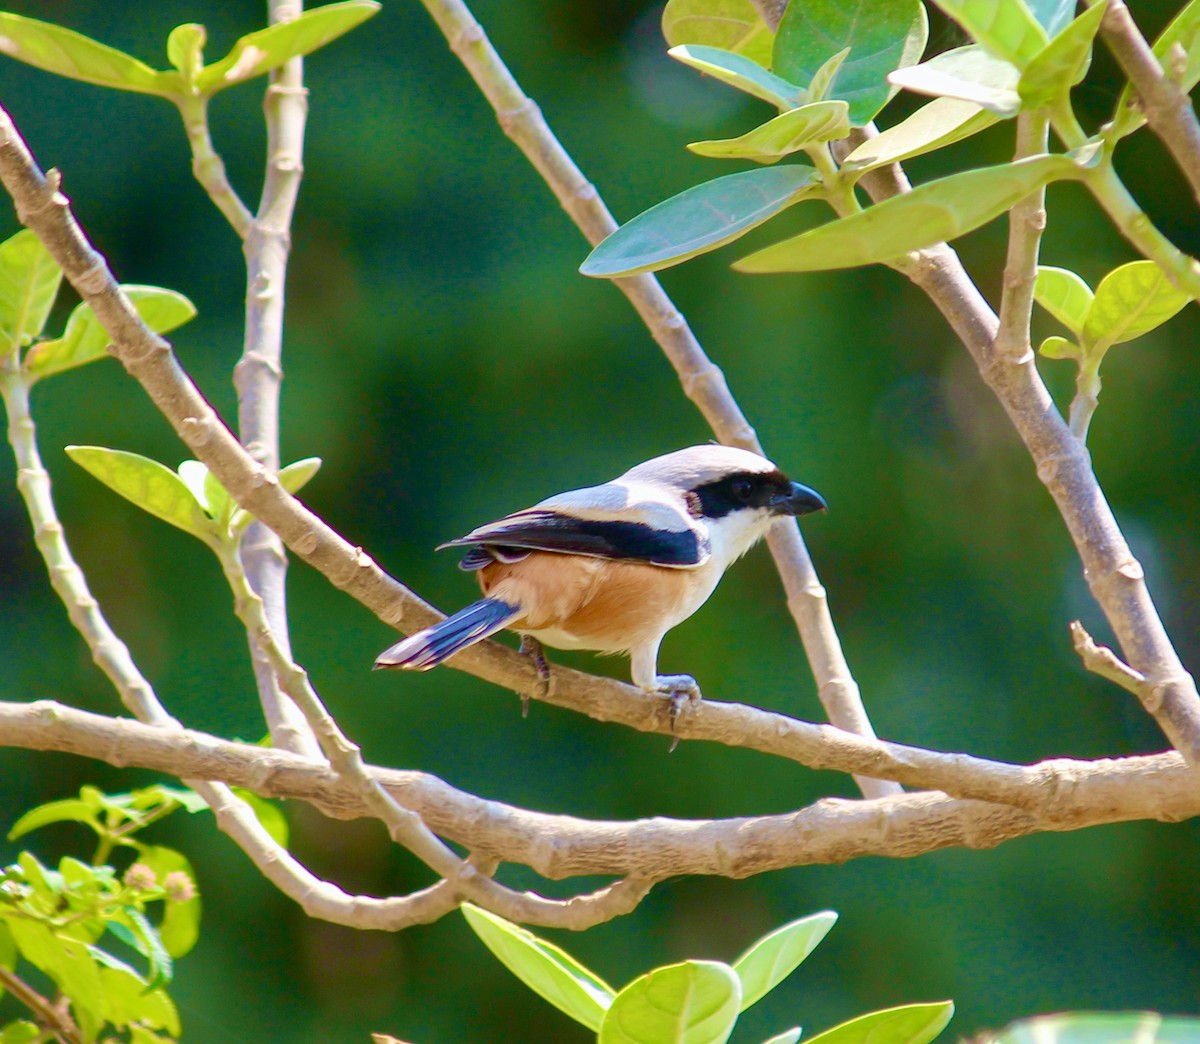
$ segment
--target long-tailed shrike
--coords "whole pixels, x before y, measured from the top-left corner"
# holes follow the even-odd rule
[[[428,670],[463,649],[505,628],[522,635],[522,650],[533,657],[544,687],[550,677],[540,645],[630,655],[632,680],[641,690],[671,696],[672,722],[685,696],[698,700],[700,690],[691,675],[658,675],[656,658],[665,633],[690,616],[709,598],[728,565],[746,553],[780,516],[798,516],[827,508],[824,499],[811,488],[788,480],[773,463],[749,451],[703,444],[652,459],[601,485],[561,493],[440,546],[468,548],[459,568],[477,572],[484,598],[383,651],[375,667]]]

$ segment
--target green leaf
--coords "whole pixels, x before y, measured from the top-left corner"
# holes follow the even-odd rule
[[[1086,282],[1074,272],[1061,268],[1039,265],[1034,288],[1034,299],[1057,320],[1078,336],[1082,332],[1085,320],[1093,300],[1093,292]]]
[[[995,1044],[1135,1044],[1200,1044],[1200,1019],[1193,1017],[1165,1017],[1153,1012],[1069,1012],[1020,1020],[994,1035]]]
[[[468,924],[498,960],[531,989],[560,1010],[590,1029],[597,1031],[616,993],[610,986],[564,951],[530,932],[494,914],[465,902],[460,908]]]
[[[26,353],[23,365],[30,379],[40,379],[105,357],[111,339],[89,304],[81,303],[70,314],[62,337],[37,344]],[[195,317],[197,311],[190,300],[176,291],[151,286],[123,285],[122,289],[135,309],[148,326],[159,334],[176,328]]]
[[[802,1032],[801,1027],[796,1027],[772,1037],[762,1043],[764,1044],[796,1044],[800,1039]]]
[[[23,1020],[16,1020],[7,1024],[0,1033],[0,1044],[28,1044],[41,1038],[41,1029],[33,1023]]]
[[[1080,177],[1080,167],[1069,155],[1036,156],[1013,163],[967,171],[923,185],[846,218],[836,220],[766,248],[736,262],[733,267],[742,272],[818,271],[885,262],[942,241],[952,240],[989,222],[1034,190],[1052,180]]]
[[[323,463],[320,457],[309,457],[294,462],[281,469],[278,474],[280,485],[291,494],[295,495],[315,476]]]
[[[66,451],[70,458],[115,492],[150,514],[195,536],[207,543],[212,543],[216,538],[215,528],[204,512],[200,504],[179,475],[155,461],[135,453],[91,446],[67,446]]]
[[[23,346],[41,333],[57,294],[63,272],[34,233],[26,228],[0,244],[0,353],[5,355]]]
[[[1027,6],[1034,17],[1045,30],[1050,39],[1054,37],[1072,21],[1076,7],[1076,0],[1026,0]]]
[[[168,58],[171,63],[180,73],[185,83],[192,84],[203,67],[202,53],[207,40],[207,34],[204,26],[196,23],[187,23],[175,27],[169,34],[166,47]]]
[[[723,1044],[728,1038],[737,1019],[741,990],[739,978],[727,964],[711,961],[687,961],[657,968],[635,980],[619,992],[605,1014],[598,1037],[599,1044],[651,1044],[662,1040],[680,1044]]]
[[[1039,347],[1039,353],[1047,358],[1081,360],[1084,354],[1083,350],[1075,343],[1058,335],[1046,338]]]
[[[907,1005],[874,1012],[852,1019],[809,1039],[808,1044],[927,1044],[940,1034],[952,1017],[954,1009],[953,1001]]]
[[[122,912],[125,921],[112,921],[109,926],[114,931],[123,925],[131,931],[133,947],[149,961],[149,972],[147,976],[150,989],[169,984],[173,976],[173,961],[163,942],[157,929],[149,922],[144,913],[133,906],[126,906]],[[130,942],[129,938],[122,941]]]
[[[935,0],[937,6],[961,25],[975,41],[995,56],[1012,63],[1021,69],[1049,42],[1047,32],[1033,15],[1024,0]]]
[[[195,893],[193,898],[182,901],[166,899],[164,916],[158,930],[164,946],[173,959],[178,959],[190,951],[198,940],[201,911],[201,898],[196,883],[196,877],[188,860],[180,852],[167,847],[142,845],[139,849],[138,861],[148,865],[154,872],[161,885],[170,873],[185,873],[192,882]]]
[[[808,166],[790,165],[735,173],[698,185],[652,207],[617,229],[594,249],[579,270],[585,275],[601,277],[625,276],[668,267],[731,242],[784,209],[820,190],[818,173]]]
[[[848,101],[851,124],[858,127],[870,122],[896,91],[887,81],[887,73],[919,61],[929,33],[925,9],[920,0],[791,0],[781,21],[774,46],[772,66],[778,74],[807,88],[822,64],[836,51],[848,47],[851,52],[837,73],[826,97]]]
[[[730,139],[703,141],[689,144],[687,148],[696,154],[714,158],[750,159],[763,164],[771,164],[809,145],[843,138],[849,134],[848,107],[845,101],[821,101],[812,103],[785,112],[740,137]]]
[[[1200,0],[1190,0],[1171,21],[1153,45],[1153,52],[1163,65],[1177,43],[1189,56],[1184,78],[1180,85],[1183,91],[1188,92],[1200,81],[1200,61],[1195,60],[1200,51],[1196,44],[1200,41]],[[1109,136],[1116,139],[1133,132],[1146,123],[1145,116],[1137,106],[1132,86],[1127,83],[1120,94]]]
[[[850,53],[851,48],[845,47],[828,58],[817,70],[813,75],[808,85],[808,97],[810,102],[827,100],[831,93],[834,81]]]
[[[311,53],[354,28],[377,12],[381,5],[373,0],[347,0],[310,10],[294,20],[270,26],[239,38],[227,56],[203,69],[196,78],[196,86],[201,93],[210,95],[229,86],[274,70],[293,58]]]
[[[997,117],[976,104],[951,97],[939,97],[923,106],[906,119],[862,143],[845,158],[842,165],[843,172],[858,175],[879,167],[939,149],[970,136],[996,123]]]
[[[774,35],[750,0],[669,0],[662,15],[662,32],[669,46],[694,44],[714,47],[740,54],[769,69]]]
[[[61,875],[43,866],[33,854],[27,851],[18,853],[17,862],[24,874],[25,881],[30,887],[40,909],[47,914],[51,913],[58,907],[63,887]]]
[[[286,849],[289,841],[289,825],[281,807],[253,792],[240,787],[232,787],[233,792],[249,805],[260,824],[277,844]]]
[[[1017,89],[1021,72],[1012,64],[992,56],[976,44],[947,51],[921,64],[897,70],[889,75],[889,82],[917,93],[935,97],[946,97],[974,103],[1005,119],[1019,112],[1021,101]]]
[[[95,830],[99,830],[99,822],[93,810],[88,803],[80,799],[64,799],[40,805],[22,815],[8,833],[8,840],[15,840],[34,830],[51,823],[69,821],[83,823]]]
[[[732,965],[741,982],[742,991],[741,1010],[745,1010],[759,1000],[795,970],[820,942],[836,922],[837,914],[831,911],[824,911],[791,922],[769,933],[750,946]]]
[[[196,792],[190,788],[173,786],[165,784],[155,784],[133,791],[129,796],[131,806],[138,809],[155,809],[168,804],[177,806],[192,814],[209,810],[207,802]]]
[[[117,1027],[123,1029],[135,1022],[174,1030],[175,1035],[179,1030],[178,1016],[173,1004],[162,989],[148,989],[145,981],[131,968],[105,954],[99,971],[106,1002],[106,1017]],[[100,958],[103,951],[95,955]]]
[[[100,970],[86,944],[56,936],[45,924],[31,920],[9,919],[9,926],[22,956],[46,974],[71,1001],[72,1012],[87,1040],[94,1039],[103,1022],[106,1009],[104,989],[101,983]]]
[[[1073,21],[1029,62],[1021,76],[1018,86],[1018,92],[1026,108],[1038,108],[1048,105],[1056,98],[1069,92],[1070,88],[1083,79],[1090,63],[1092,44],[1107,6],[1107,0],[1101,0]]]
[[[0,12],[0,53],[60,76],[111,88],[167,97],[178,94],[181,86],[178,73],[156,71],[133,57],[76,32],[49,23],[7,12]]]
[[[803,88],[766,70],[749,58],[743,55],[704,45],[682,45],[671,47],[667,53],[673,58],[742,91],[785,110],[804,104],[807,100],[807,93]]]
[[[1169,320],[1191,300],[1191,296],[1178,290],[1168,281],[1160,268],[1153,261],[1143,260],[1125,264],[1107,274],[1098,286],[1083,327],[1083,338],[1091,345],[1109,345],[1128,341],[1143,335]]]

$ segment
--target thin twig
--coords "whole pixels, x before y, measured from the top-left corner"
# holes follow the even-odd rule
[[[1124,0],[1109,0],[1101,25],[1100,32],[1134,89],[1147,122],[1172,155],[1178,168],[1191,185],[1196,200],[1200,203],[1200,125],[1190,99],[1175,77],[1166,74],[1148,43],[1137,27]]]
[[[461,0],[421,0],[456,54],[494,109],[502,130],[517,144],[590,243],[595,245],[618,227],[593,185],[589,183],[550,129],[535,102],[525,95],[490,43],[484,31]],[[787,598],[818,687],[818,694],[832,724],[871,738],[875,735],[841,647],[828,606],[828,600],[796,524],[792,520],[773,526],[767,541],[786,590]],[[677,373],[686,396],[695,404],[721,442],[763,454],[762,445],[731,393],[721,370],[708,358],[683,317],[652,274],[613,280],[633,305]],[[865,796],[873,797],[895,792],[894,785],[865,778],[855,778]]]
[[[1117,684],[1142,699],[1146,686],[1146,680],[1144,676],[1120,660],[1110,648],[1097,645],[1091,635],[1085,630],[1080,621],[1071,621],[1070,630],[1075,650],[1080,657],[1086,669]]]
[[[43,995],[10,970],[0,965],[0,986],[34,1014],[39,1024],[64,1044],[83,1044],[84,1038],[65,1005],[57,1004]]]

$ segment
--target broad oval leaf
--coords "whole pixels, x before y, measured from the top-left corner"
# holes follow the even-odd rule
[[[1082,331],[1094,295],[1087,283],[1073,271],[1052,266],[1039,265],[1034,288],[1034,299],[1057,320],[1078,336]]]
[[[837,920],[837,914],[831,911],[822,911],[782,926],[758,940],[733,962],[732,966],[742,984],[741,1011],[754,1004],[795,970],[822,940]]]
[[[26,344],[41,333],[58,292],[63,272],[32,230],[24,229],[0,244],[0,354],[6,354]]]
[[[657,968],[635,980],[618,993],[602,1020],[598,1040],[600,1044],[653,1044],[660,1041],[670,1041],[676,1044],[724,1044],[732,1031],[739,1009],[741,989],[739,978],[727,964],[711,961],[687,961]]]
[[[742,55],[705,45],[683,45],[671,47],[667,53],[673,58],[744,92],[775,105],[783,111],[804,104],[807,100],[807,93],[803,88],[768,71],[749,58]]]
[[[1048,43],[1048,34],[1032,13],[1024,0],[935,0],[938,6],[965,29],[974,40],[992,54],[1022,69]]]
[[[765,68],[770,68],[774,35],[750,0],[669,0],[662,15],[662,32],[669,46],[694,44],[709,46],[744,55]]]
[[[1049,181],[1080,177],[1081,169],[1070,156],[1052,155],[1031,158],[1007,164],[967,171],[919,186],[910,193],[899,195],[853,215],[834,221],[749,255],[734,264],[736,270],[753,273],[828,270],[888,261],[939,242],[948,241],[982,226]]]
[[[1165,28],[1153,45],[1153,52],[1160,62],[1164,62],[1177,43],[1188,53],[1189,59],[1185,68],[1185,75],[1180,85],[1184,92],[1189,92],[1200,80],[1200,61],[1195,60],[1200,52],[1196,45],[1200,37],[1200,0],[1190,0]],[[1125,136],[1145,124],[1146,120],[1140,108],[1136,108],[1133,87],[1127,83],[1119,97],[1109,136],[1115,139]]]
[[[1090,62],[1092,44],[1107,6],[1107,0],[1101,0],[1072,22],[1029,62],[1022,74],[1018,86],[1018,93],[1027,108],[1038,108],[1048,105],[1056,98],[1066,93],[1085,76]]]
[[[850,53],[839,69],[824,97],[848,101],[851,124],[861,127],[870,121],[896,92],[886,77],[893,70],[919,61],[929,34],[926,12],[920,0],[790,0],[776,35],[772,64],[777,73],[807,88],[824,62],[837,50],[849,47]]]
[[[291,21],[270,26],[239,38],[226,56],[201,71],[195,81],[199,92],[210,95],[229,86],[274,70],[293,58],[311,53],[354,28],[377,12],[381,5],[375,0],[345,0],[308,11]]]
[[[8,835],[8,840],[14,840],[34,830],[51,823],[68,821],[77,822],[96,828],[100,825],[94,811],[88,803],[78,798],[53,801],[37,806],[21,816],[13,826]]]
[[[216,538],[215,529],[198,502],[179,475],[154,460],[134,453],[93,446],[67,446],[66,451],[70,458],[111,489],[148,513],[209,543]]]
[[[498,960],[531,989],[572,1018],[593,1030],[599,1030],[606,1011],[616,995],[610,986],[560,948],[497,915],[465,902],[460,908],[468,924]]]
[[[89,304],[81,303],[70,314],[62,337],[37,344],[26,354],[23,365],[29,379],[39,379],[104,358],[111,339]],[[189,298],[175,291],[158,287],[129,284],[121,287],[135,309],[147,325],[157,333],[165,333],[191,320],[198,313]]]
[[[809,1039],[808,1044],[927,1044],[939,1035],[951,1019],[955,1008],[952,1001],[906,1005],[869,1013],[838,1025]]]
[[[957,99],[974,103],[1004,118],[1012,117],[1020,110],[1021,100],[1017,90],[1021,72],[1013,65],[993,56],[977,45],[970,45],[945,52],[917,65],[899,69],[889,75],[889,82],[919,94]]]
[[[802,1027],[796,1027],[774,1036],[763,1042],[763,1044],[797,1044],[802,1034]]]
[[[1142,260],[1125,264],[1107,274],[1098,285],[1083,327],[1084,340],[1090,344],[1110,345],[1134,339],[1150,331],[1170,319],[1190,301],[1191,297],[1173,286],[1159,267],[1152,261]]]
[[[1055,359],[1070,359],[1081,361],[1084,354],[1082,349],[1072,341],[1057,335],[1046,338],[1039,347],[1039,353],[1045,357]]]
[[[813,167],[789,165],[730,174],[694,187],[652,207],[620,227],[595,248],[579,269],[584,275],[611,278],[658,270],[681,262],[732,241],[820,188],[819,177]]]
[[[750,159],[763,164],[771,164],[812,144],[841,139],[849,134],[848,105],[843,101],[822,101],[808,104],[785,112],[740,137],[730,139],[703,141],[689,144],[686,148],[699,155],[714,158]]]
[[[112,88],[172,98],[179,93],[181,82],[177,73],[157,71],[129,55],[71,30],[49,23],[7,12],[0,12],[0,53],[60,76]]]
[[[843,161],[842,170],[849,174],[859,175],[873,169],[942,148],[972,135],[996,123],[999,118],[977,104],[950,97],[939,97],[923,106],[902,122],[886,129],[858,146]]]
[[[994,1036],[996,1044],[1134,1044],[1200,1044],[1200,1019],[1193,1017],[1165,1017],[1155,1012],[1136,1011],[1132,1012],[1072,1012],[1024,1019],[1010,1025]]]

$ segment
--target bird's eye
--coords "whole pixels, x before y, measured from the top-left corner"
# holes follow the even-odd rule
[[[735,496],[740,500],[744,502],[749,500],[753,492],[753,485],[749,480],[743,479],[733,481],[732,490]]]

